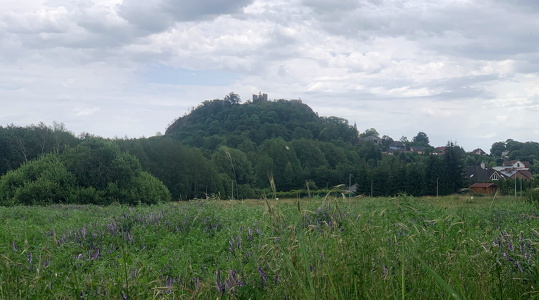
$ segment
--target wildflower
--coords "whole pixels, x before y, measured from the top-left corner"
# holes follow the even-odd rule
[[[225,286],[222,281],[221,278],[221,273],[219,269],[217,271],[217,276],[216,285],[219,292],[221,292],[221,294],[224,294],[225,292]]]
[[[267,281],[267,276],[265,272],[259,267],[261,266],[258,266],[258,272],[259,272],[261,277],[262,289],[263,289]]]
[[[90,260],[94,260],[100,257],[101,255],[100,248],[97,248],[95,251],[91,252],[90,252],[89,256]]]

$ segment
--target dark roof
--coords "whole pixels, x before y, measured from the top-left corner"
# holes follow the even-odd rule
[[[497,185],[493,183],[476,183],[469,187],[472,188],[482,188],[493,187],[497,187]]]
[[[469,166],[465,168],[466,178],[469,182],[478,182],[489,181],[493,173],[496,172],[494,169],[487,168],[483,168],[480,166]]]

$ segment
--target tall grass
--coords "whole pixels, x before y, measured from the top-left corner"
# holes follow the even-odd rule
[[[472,199],[454,197],[419,199],[403,195],[390,199],[352,199],[332,198],[286,201],[197,201],[148,207],[96,206],[13,207],[0,209],[0,299],[52,298],[57,299],[198,299],[202,298],[255,299],[511,299],[539,297],[538,249],[539,245],[539,213],[533,205],[508,199]]]

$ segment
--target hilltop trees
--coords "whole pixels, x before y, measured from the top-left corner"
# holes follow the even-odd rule
[[[241,100],[240,96],[239,95],[232,92],[230,93],[224,97],[224,103],[227,105],[233,105],[240,104]]]
[[[504,142],[497,142],[492,144],[490,151],[491,155],[499,159],[504,159],[502,158],[513,160],[524,160],[533,162],[539,158],[539,143],[535,142],[526,142],[524,143],[509,139]]]
[[[238,137],[246,138],[258,146],[268,139],[282,138],[286,141],[303,138],[327,141],[342,141],[346,143],[357,143],[357,131],[354,127],[349,125],[347,120],[336,117],[320,117],[308,106],[298,101],[279,100],[274,102],[268,101],[249,102],[239,105],[225,105],[224,99],[204,102],[189,114],[180,118],[170,125],[165,134],[188,145],[198,147],[204,147],[209,144],[215,145],[216,141],[221,142],[228,146],[236,148]],[[231,103],[235,96],[228,95],[225,99]]]
[[[422,132],[419,132],[412,140],[413,144],[417,146],[428,146],[429,144],[429,139],[426,133]]]
[[[495,142],[491,147],[490,151],[491,155],[495,156],[496,157],[501,157],[503,152],[506,150],[505,143],[501,142]]]

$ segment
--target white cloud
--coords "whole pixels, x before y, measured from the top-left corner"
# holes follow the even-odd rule
[[[74,115],[77,117],[85,117],[94,115],[101,110],[100,109],[99,107],[93,107],[91,108],[78,108],[74,109]]]

